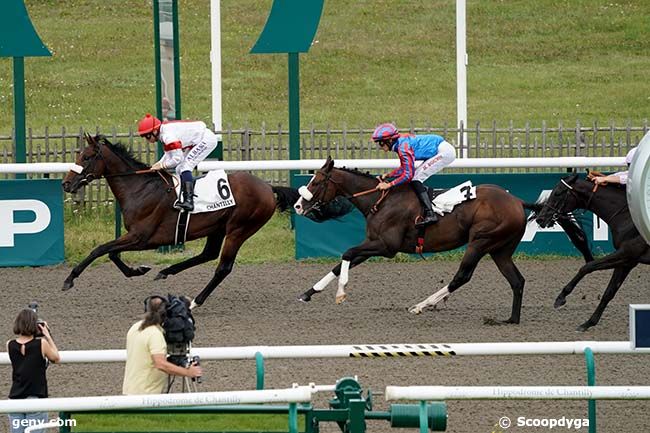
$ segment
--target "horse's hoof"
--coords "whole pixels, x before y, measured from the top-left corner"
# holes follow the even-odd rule
[[[555,300],[554,304],[554,308],[557,309],[561,308],[562,307],[566,304],[566,298],[559,297]]]
[[[582,324],[576,328],[576,332],[586,332],[592,325],[591,326],[588,322],[584,322],[586,323]]]
[[[311,296],[306,294],[307,293],[303,293],[296,299],[301,302],[306,303],[311,301]]]
[[[164,279],[165,279],[169,276],[166,274],[162,274],[164,273],[159,272],[154,279],[154,281]]]
[[[193,310],[202,305],[203,304],[200,304],[196,303],[194,299],[193,299],[190,304],[190,310]]]
[[[63,285],[62,291],[66,291],[73,287],[74,285],[73,281],[70,281],[66,280]]]
[[[138,275],[143,275],[150,271],[152,269],[150,266],[142,265],[144,266],[139,266],[137,269]]]
[[[340,305],[341,304],[345,301],[347,297],[346,294],[341,295],[337,296],[336,297],[336,304]]]
[[[420,308],[416,306],[415,306],[408,309],[409,313],[413,314],[418,315],[422,313],[422,308]]]

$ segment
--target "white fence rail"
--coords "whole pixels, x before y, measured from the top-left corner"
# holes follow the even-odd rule
[[[152,395],[120,396],[106,396],[13,400],[6,400],[0,401],[0,413],[24,412],[117,410],[126,409],[138,409],[183,406],[197,406],[243,404],[280,403],[294,403],[311,402],[312,389],[307,386],[294,388],[269,390],[187,393]]]
[[[650,399],[650,386],[457,386],[409,386],[405,387],[393,386],[386,386],[385,397],[387,401],[404,400],[417,400],[421,401],[438,400],[633,400]]]
[[[625,166],[625,157],[556,157],[552,158],[478,158],[456,159],[449,168],[547,168],[551,167],[562,168],[573,168]],[[205,171],[221,169],[230,171],[239,170],[315,170],[321,168],[326,159],[304,159],[299,160],[237,161],[205,161],[199,164],[198,171]],[[0,164],[0,173],[8,174],[31,173],[67,173],[74,164],[70,163],[26,163],[20,164],[15,163],[11,164]],[[336,166],[343,167],[365,169],[389,169],[398,167],[400,162],[396,159],[343,159],[334,161]]]
[[[333,358],[350,357],[355,358],[417,356],[469,356],[502,355],[550,355],[583,354],[586,348],[591,348],[594,354],[630,354],[649,353],[650,349],[633,349],[629,341],[576,341],[574,342],[509,342],[475,343],[423,344],[385,344],[333,345],[281,346],[259,346],[192,348],[192,355],[199,355],[202,360],[231,360],[254,359],[259,351],[265,359],[314,358]],[[126,350],[81,350],[79,351],[60,351],[61,363],[69,363],[126,362]],[[0,365],[10,364],[8,353],[0,353]]]

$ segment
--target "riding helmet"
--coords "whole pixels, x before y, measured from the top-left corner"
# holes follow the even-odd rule
[[[141,136],[152,132],[160,127],[161,121],[157,118],[148,113],[147,113],[143,119],[139,121],[138,128],[138,134]]]
[[[394,139],[399,137],[399,132],[397,128],[394,124],[390,123],[385,123],[378,126],[374,131],[372,135],[372,140],[377,143]]]

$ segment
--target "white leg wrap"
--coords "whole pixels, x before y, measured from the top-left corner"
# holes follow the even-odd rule
[[[348,281],[348,275],[350,263],[349,261],[343,260],[341,263],[341,270],[339,278],[337,294],[337,298],[345,294],[345,286]]]
[[[429,307],[434,306],[450,295],[450,293],[447,286],[446,286],[423,301],[414,306],[409,309],[409,312],[416,314],[420,314],[425,308]]]
[[[336,277],[334,273],[333,272],[329,272],[328,274],[315,284],[314,283],[313,289],[318,292],[319,292],[325,289],[329,283],[336,279]]]

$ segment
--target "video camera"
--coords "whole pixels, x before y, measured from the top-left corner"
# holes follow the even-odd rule
[[[198,356],[190,356],[190,352],[191,344],[195,336],[195,332],[196,328],[194,319],[189,308],[190,303],[188,299],[172,295],[168,295],[166,299],[166,315],[162,326],[165,332],[165,338],[167,345],[168,361],[176,365],[188,368],[194,361],[199,362]]]
[[[38,309],[39,307],[37,302],[34,301],[28,304],[28,309],[32,310],[37,316],[38,318]],[[39,318],[37,320],[37,325],[46,325],[49,332],[50,330],[45,321]],[[36,331],[35,337],[44,337],[44,335],[40,330],[40,328],[37,328],[37,333]]]

